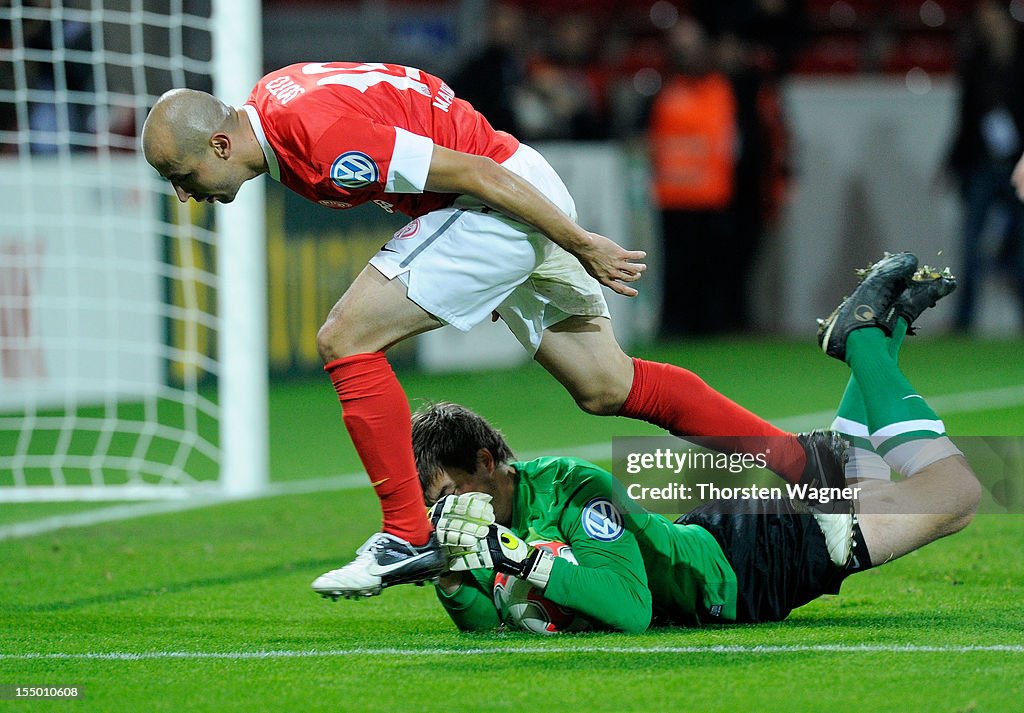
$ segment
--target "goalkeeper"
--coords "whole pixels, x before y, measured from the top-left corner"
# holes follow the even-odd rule
[[[913,272],[916,262],[896,255],[877,263],[854,293],[822,324],[818,339],[826,353],[850,364],[852,375],[833,426],[852,437],[846,477],[862,489],[857,513],[822,514],[778,499],[710,502],[672,522],[635,505],[609,473],[580,459],[550,457],[517,463],[502,436],[477,414],[451,403],[435,404],[413,416],[413,444],[419,473],[440,540],[445,544],[451,570],[437,582],[438,598],[461,630],[489,630],[501,624],[491,596],[495,570],[525,578],[554,603],[575,610],[599,627],[639,633],[653,624],[698,625],[709,622],[750,622],[783,620],[791,610],[825,593],[837,593],[845,577],[892,560],[967,526],[977,506],[981,489],[965,459],[945,434],[943,424],[902,375],[895,361],[902,341],[917,316],[956,286],[949,273]],[[503,546],[493,523],[506,527],[525,542],[560,541],[570,544],[579,566],[523,544],[513,551]],[[904,477],[891,483],[890,468]]]

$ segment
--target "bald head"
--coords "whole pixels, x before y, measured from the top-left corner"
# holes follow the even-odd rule
[[[148,162],[159,170],[171,167],[185,157],[195,153],[207,146],[212,136],[218,132],[230,132],[236,115],[233,109],[215,97],[205,92],[188,89],[174,89],[163,94],[152,108],[144,124],[142,135],[143,151]]]
[[[267,170],[264,154],[248,118],[243,110],[232,108],[208,93],[187,89],[176,89],[163,94],[150,111],[142,130],[142,146],[146,160],[165,178],[170,181],[181,201],[231,202],[242,184]]]

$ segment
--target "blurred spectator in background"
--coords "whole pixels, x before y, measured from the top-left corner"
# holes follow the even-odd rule
[[[450,83],[458,96],[468,101],[489,120],[494,128],[518,135],[522,132],[518,124],[516,106],[517,96],[526,77],[525,23],[522,9],[516,5],[498,2],[493,6],[488,17],[486,45],[478,52],[469,57],[452,79]]]
[[[695,16],[714,35],[732,34],[744,42],[752,56],[752,61],[764,71],[780,75],[786,74],[792,69],[796,55],[806,44],[810,31],[804,0],[695,0],[693,4]]]
[[[987,262],[983,241],[989,218],[997,208],[1002,218],[1001,241],[997,262],[1006,267],[1020,294],[1022,310],[1024,302],[1024,207],[1014,196],[1010,180],[1015,161],[1024,147],[1024,52],[1018,27],[1005,2],[982,0],[976,8],[967,30],[959,71],[960,89],[959,125],[949,156],[949,166],[958,180],[965,211],[962,237],[963,259],[960,295],[955,324],[958,329],[967,330],[973,326],[978,290]]]
[[[730,79],[736,102],[736,158],[734,168],[734,195],[731,204],[733,234],[730,242],[733,250],[732,268],[740,287],[723,295],[722,312],[732,329],[748,329],[751,325],[749,294],[742,286],[751,286],[755,260],[769,225],[779,217],[786,198],[790,175],[789,136],[778,83],[774,71],[765,71],[758,63],[758,51],[736,34],[726,33],[716,43],[717,64]]]
[[[599,62],[599,27],[594,15],[574,12],[558,15],[552,20],[543,55],[530,62],[528,80],[519,95],[518,109],[521,137],[527,140],[599,140],[608,138],[609,134],[605,108],[607,79]]]
[[[656,203],[661,213],[663,281],[661,335],[707,334],[734,329],[736,314],[725,314],[725,305],[736,303],[730,293],[738,289],[734,271],[733,216],[729,208],[734,195],[737,136],[737,102],[729,79],[713,67],[711,42],[705,30],[693,18],[683,17],[668,31],[669,69],[651,108],[648,133]]]
[[[0,101],[0,131],[8,131],[14,129],[17,123],[16,106],[12,101]],[[14,62],[0,62],[0,91],[9,92],[15,89]],[[2,19],[0,23],[0,50],[5,52],[10,50],[12,46],[12,27],[9,19]],[[13,142],[6,139],[0,139],[0,153],[9,152],[15,148]]]
[[[31,54],[25,65],[29,89],[37,92],[36,96],[50,96],[50,101],[35,98],[29,105],[29,128],[36,133],[31,142],[31,152],[39,154],[56,153],[63,140],[58,140],[58,132],[70,131],[71,150],[83,150],[91,147],[92,141],[83,135],[94,133],[94,108],[91,98],[79,99],[73,92],[91,92],[93,85],[93,67],[88,62],[60,59],[61,51],[88,52],[92,47],[91,27],[88,23],[67,19],[38,19],[33,17],[23,20],[25,49],[55,52],[53,61],[32,61]],[[50,0],[38,0],[29,4],[47,9],[51,4]]]
[[[662,325],[663,335],[741,331],[752,326],[746,288],[752,284],[754,264],[768,226],[779,216],[786,197],[790,176],[789,136],[779,85],[809,36],[809,25],[802,0],[738,0],[734,2],[699,0],[692,5],[695,16],[681,19],[668,35],[673,64],[652,109],[650,124],[657,204],[661,210],[666,267]],[[703,180],[719,189],[699,196],[681,188],[669,164],[683,161],[684,145],[695,150],[700,143],[718,148],[703,156]],[[680,285],[680,268],[689,264],[697,284]],[[696,153],[688,158],[690,176],[698,175]],[[704,107],[696,109],[689,98],[701,93]],[[687,101],[698,119],[683,118]],[[712,123],[718,122],[718,134],[712,138]],[[694,144],[694,132],[704,136]]]
[[[0,130],[11,131],[31,129],[37,133],[31,139],[31,152],[39,154],[55,153],[64,140],[58,140],[56,132],[67,130],[79,136],[72,136],[71,150],[90,149],[95,142],[84,134],[94,133],[94,109],[91,99],[80,99],[71,93],[91,91],[93,86],[92,65],[86,62],[63,58],[41,61],[33,55],[33,51],[90,51],[92,46],[91,28],[88,23],[75,20],[45,19],[31,13],[19,19],[19,31],[28,57],[22,64],[24,75],[17,72],[15,62],[0,62],[0,90],[28,89],[33,91],[28,108],[28,127],[20,126],[15,103],[0,102]],[[0,47],[10,50],[14,45],[15,34],[12,20],[0,23]],[[49,0],[26,0],[24,8],[48,10],[53,3]],[[15,152],[17,148],[16,140],[5,140],[0,145],[0,152]]]

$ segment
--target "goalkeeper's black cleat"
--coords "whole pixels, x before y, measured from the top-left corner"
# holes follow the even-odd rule
[[[817,430],[796,435],[806,454],[806,464],[798,485],[803,489],[804,499],[793,499],[792,504],[797,512],[811,515],[821,531],[830,560],[836,567],[844,567],[852,556],[854,525],[854,502],[850,499],[830,498],[826,501],[811,494],[826,488],[846,489],[845,467],[848,460],[847,443],[839,434],[831,431]]]
[[[335,600],[339,597],[356,598],[375,596],[387,587],[406,583],[419,584],[437,579],[446,568],[446,559],[441,547],[433,533],[425,545],[417,547],[392,534],[381,532],[373,535],[358,549],[356,559],[342,567],[319,576],[311,585],[317,593]]]
[[[832,431],[813,430],[809,432],[797,434],[797,438],[804,450],[806,461],[798,486],[806,496],[798,502],[814,512],[853,514],[853,501],[835,498],[825,502],[813,495],[824,489],[845,489],[847,485],[845,469],[848,458],[848,442],[837,433]]]
[[[956,277],[951,273],[948,267],[941,270],[925,265],[915,272],[907,286],[894,302],[886,317],[886,326],[890,332],[897,318],[902,317],[908,325],[907,335],[912,335],[916,333],[912,325],[926,309],[936,306],[937,301],[953,292],[957,285]]]
[[[907,286],[917,266],[917,258],[912,253],[886,254],[882,259],[860,272],[862,279],[851,295],[845,299],[826,319],[819,320],[818,343],[826,354],[845,362],[847,337],[859,328],[876,327],[883,329],[887,335],[891,333],[888,316],[894,302]]]

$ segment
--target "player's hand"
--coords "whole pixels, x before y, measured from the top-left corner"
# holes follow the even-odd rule
[[[440,544],[446,548],[468,548],[476,546],[478,542],[487,536],[488,529],[495,521],[493,507],[491,503],[491,495],[477,492],[460,494],[451,494],[439,501],[430,509],[430,519],[435,528],[435,533]]]
[[[1015,188],[1019,199],[1024,200],[1024,156],[1023,154],[1014,169],[1011,178],[1011,182]]]
[[[532,548],[502,525],[493,524],[487,530],[485,537],[460,552],[452,547],[450,569],[454,571],[466,571],[476,569],[490,569],[512,575],[522,575],[523,563],[531,553]]]
[[[576,255],[586,270],[602,284],[619,294],[629,297],[637,296],[638,291],[627,283],[639,280],[647,265],[639,261],[646,257],[646,252],[626,250],[610,239],[595,233],[589,233],[590,242],[576,251]]]
[[[488,530],[487,536],[473,547],[460,551],[453,548],[448,549],[450,570],[454,572],[478,569],[488,569],[522,578],[542,589],[547,585],[554,557],[549,553],[528,545],[507,528],[494,523]]]

